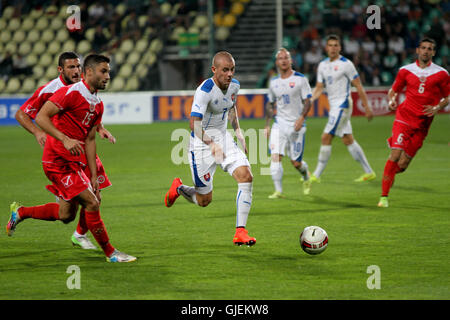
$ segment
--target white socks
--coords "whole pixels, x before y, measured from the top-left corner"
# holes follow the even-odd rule
[[[332,147],[331,145],[321,145],[318,158],[318,163],[316,168],[314,172],[314,176],[318,178],[319,178],[322,173],[326,167],[329,159],[331,155],[331,151]]]
[[[180,195],[181,195],[187,200],[192,203],[197,204],[198,204],[196,196],[196,192],[194,187],[190,187],[185,185],[182,185],[178,187],[178,191]]]
[[[277,162],[271,161],[270,168],[270,170],[273,182],[274,182],[275,190],[278,192],[282,193],[282,186],[283,168],[281,162]]]
[[[347,146],[348,150],[354,159],[360,163],[366,173],[370,173],[373,172],[372,168],[371,168],[365,155],[362,149],[355,139],[353,144]]]
[[[300,173],[305,181],[309,180],[308,173],[308,164],[304,161],[301,162],[301,167],[297,169]]]
[[[245,227],[246,225],[251,206],[252,200],[252,182],[247,182],[245,183],[238,183],[238,190],[236,200],[236,206],[237,210],[236,217],[236,227]]]

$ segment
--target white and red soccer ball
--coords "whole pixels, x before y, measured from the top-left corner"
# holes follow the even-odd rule
[[[300,244],[302,249],[307,253],[313,255],[319,254],[323,252],[327,248],[328,242],[328,236],[325,230],[317,226],[309,226],[304,229],[300,235]]]

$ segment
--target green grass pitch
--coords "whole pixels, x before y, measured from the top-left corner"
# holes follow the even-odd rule
[[[113,125],[107,126],[117,139],[116,145],[98,139],[97,148],[113,186],[102,192],[101,212],[113,245],[120,250],[138,257],[138,262],[126,264],[108,264],[101,251],[86,251],[72,247],[70,237],[76,226],[76,221],[68,225],[28,219],[19,225],[13,237],[7,237],[4,229],[9,218],[9,204],[15,200],[26,206],[42,204],[56,200],[45,188],[47,181],[40,164],[41,151],[33,137],[19,127],[0,127],[0,223],[3,231],[0,235],[0,299],[114,299],[191,300],[267,299],[272,300],[335,299],[450,299],[449,182],[450,172],[449,115],[438,115],[435,120],[426,141],[406,172],[398,175],[390,196],[390,208],[383,209],[376,206],[380,193],[381,177],[388,154],[386,139],[390,134],[393,117],[378,117],[369,123],[362,117],[352,119],[354,134],[377,174],[377,180],[361,184],[353,182],[363,171],[338,139],[334,139],[332,155],[320,184],[313,184],[310,197],[302,195],[299,175],[287,160],[283,159],[285,199],[270,200],[266,197],[274,190],[270,175],[260,175],[261,163],[253,164],[254,182],[253,203],[247,226],[249,233],[257,239],[257,245],[250,247],[233,247],[235,215],[236,182],[219,168],[214,178],[213,202],[206,208],[196,207],[180,197],[172,208],[166,208],[163,203],[164,195],[174,177],[181,177],[186,184],[192,185],[189,164],[175,165],[171,160],[171,151],[179,142],[169,139],[176,128],[188,128],[188,122],[157,123],[146,125]],[[329,246],[323,254],[311,256],[301,251],[298,240],[300,232],[308,225],[321,225],[329,234]],[[307,121],[308,127],[304,157],[312,171],[315,167],[325,118],[312,118]],[[68,289],[67,282],[71,275],[67,270],[72,265],[79,266],[81,289]],[[379,267],[380,289],[369,289],[367,284],[373,274],[366,271],[374,265]],[[264,120],[240,120],[244,129],[263,127]]]

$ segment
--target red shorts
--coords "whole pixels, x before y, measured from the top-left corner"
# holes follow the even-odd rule
[[[105,170],[99,157],[96,154],[97,174],[97,180],[99,184],[99,189],[102,189],[111,186],[111,183],[107,176],[105,172]],[[90,182],[91,174],[88,166],[85,166],[84,171]]]
[[[398,149],[403,150],[410,158],[414,157],[417,152],[422,146],[425,139],[428,133],[428,128],[414,128],[403,122],[395,120],[392,128],[392,136],[388,140],[388,144],[391,149]]]
[[[85,190],[92,187],[91,186],[90,180],[85,173],[83,165],[75,162],[67,162],[63,163],[43,163],[44,172],[48,179],[54,184],[46,186],[49,191],[67,201],[71,200]]]

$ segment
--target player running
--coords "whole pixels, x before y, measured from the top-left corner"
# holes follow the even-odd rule
[[[53,221],[60,220],[65,223],[69,223],[75,219],[79,203],[85,210],[85,219],[87,227],[105,253],[108,262],[128,262],[136,260],[136,258],[116,250],[111,244],[104,224],[100,216],[99,205],[99,185],[96,158],[96,144],[95,140],[97,128],[101,121],[104,108],[103,103],[97,95],[97,91],[104,89],[110,78],[109,58],[94,54],[86,57],[83,67],[83,80],[69,86],[65,86],[56,91],[42,107],[36,118],[37,125],[48,134],[45,144],[42,160],[44,172],[52,184],[46,188],[60,198],[59,203],[48,203],[44,205],[29,207],[24,207],[15,202],[11,204],[11,216],[6,228],[8,235],[12,236],[18,224],[28,218]],[[90,178],[86,174],[86,164],[90,171]]]
[[[310,99],[312,95],[310,86],[306,77],[302,74],[293,70],[291,56],[288,50],[281,48],[276,55],[276,65],[279,71],[279,75],[271,79],[269,87],[268,102],[266,106],[266,123],[265,127],[266,137],[270,135],[269,142],[271,154],[271,162],[270,169],[275,188],[275,192],[269,196],[270,199],[283,198],[282,189],[282,180],[283,174],[282,159],[285,154],[286,147],[289,146],[289,153],[293,166],[298,170],[302,177],[303,185],[303,193],[307,196],[310,192],[310,176],[307,163],[302,159],[303,155],[306,129],[305,118],[311,107]],[[270,122],[274,114],[275,103],[277,110],[275,121],[270,130]]]
[[[435,115],[449,103],[450,74],[443,68],[433,63],[432,58],[436,52],[436,42],[430,38],[423,38],[416,49],[418,58],[415,62],[404,66],[400,68],[393,85],[388,92],[389,108],[396,113],[392,129],[392,134],[388,141],[389,148],[391,149],[389,157],[385,165],[382,181],[382,190],[381,197],[378,203],[378,207],[388,207],[388,196],[395,179],[395,174],[406,171],[412,159],[423,144]],[[398,107],[396,100],[397,95],[406,87],[406,98]]]
[[[346,58],[340,55],[341,48],[340,39],[337,35],[329,35],[326,40],[326,50],[328,57],[319,63],[317,74],[317,82],[312,95],[312,101],[317,100],[326,87],[330,108],[328,121],[322,135],[317,167],[311,176],[311,182],[320,182],[320,178],[331,156],[332,146],[332,141],[335,135],[340,137],[354,159],[359,162],[365,173],[355,180],[357,182],[369,181],[375,179],[376,175],[369,164],[362,148],[354,138],[350,121],[353,108],[353,102],[350,94],[351,88],[350,84],[355,86],[361,99],[365,114],[369,121],[373,118],[373,113],[369,105],[367,97],[354,64]]]
[[[81,75],[81,67],[80,60],[77,54],[73,52],[63,52],[58,59],[58,71],[60,75],[55,79],[37,89],[34,93],[21,107],[16,113],[15,118],[27,131],[34,135],[39,145],[44,149],[45,142],[47,138],[47,133],[37,126],[33,121],[45,102],[59,89],[64,86],[79,82]],[[73,245],[79,246],[84,249],[97,249],[87,236],[88,229],[85,220],[84,208],[81,206],[78,225],[71,238]],[[103,166],[98,156],[96,157],[99,182],[99,190],[112,185],[106,174]],[[104,128],[102,124],[98,125],[98,132],[101,138],[107,138],[111,143],[115,143],[115,139],[108,130]],[[90,172],[87,166],[85,172],[89,178]]]
[[[247,149],[245,141],[240,129],[237,113],[236,99],[240,85],[233,77],[235,70],[235,60],[229,52],[221,51],[214,56],[212,63],[213,77],[206,80],[197,88],[192,106],[190,123],[191,133],[189,152],[190,166],[194,187],[184,185],[178,177],[174,179],[170,188],[165,197],[165,206],[171,207],[180,194],[192,203],[205,207],[212,201],[213,179],[217,164],[238,182],[238,189],[236,199],[236,232],[233,240],[233,244],[240,245],[245,244],[249,246],[256,244],[256,239],[249,236],[247,230],[245,229],[252,201],[252,182],[253,178],[248,160],[245,154],[240,150],[227,129],[227,120],[229,119],[238,139],[247,154]]]

